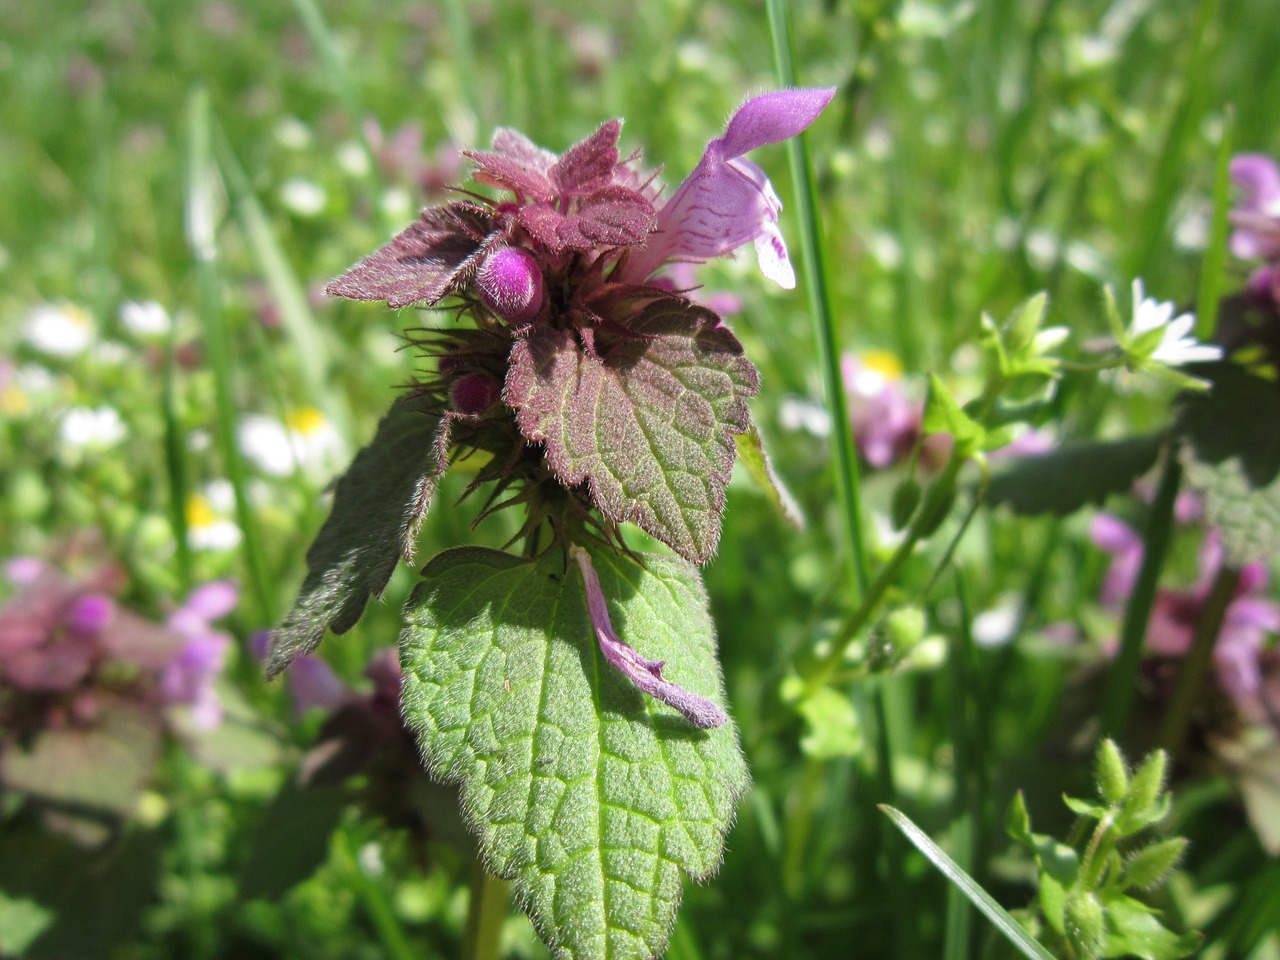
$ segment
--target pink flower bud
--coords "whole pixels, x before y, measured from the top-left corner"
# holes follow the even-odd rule
[[[458,413],[468,416],[476,416],[488,410],[501,396],[501,387],[494,378],[484,373],[474,372],[465,375],[456,380],[451,387],[451,398],[453,409]]]
[[[514,247],[503,247],[488,255],[475,280],[483,302],[494,314],[511,324],[524,324],[534,319],[541,308],[543,299],[543,282],[536,260],[525,250]]]

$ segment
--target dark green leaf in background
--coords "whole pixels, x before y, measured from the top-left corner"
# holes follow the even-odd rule
[[[307,554],[308,572],[294,607],[272,636],[267,673],[275,677],[298,655],[317,647],[327,628],[341,634],[357,623],[370,597],[380,596],[400,560],[411,557],[413,543],[444,466],[438,462],[435,441],[441,418],[422,397],[399,399],[380,423],[374,439],[357,454],[350,468],[337,483],[332,511]]]

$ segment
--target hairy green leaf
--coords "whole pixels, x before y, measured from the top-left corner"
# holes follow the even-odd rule
[[[1104,937],[1103,956],[1108,958],[1135,957],[1145,960],[1177,960],[1195,953],[1203,942],[1203,936],[1195,931],[1178,935],[1164,927],[1147,906],[1131,898],[1123,896],[1106,901],[1107,928]]]
[[[736,437],[737,452],[746,471],[759,488],[764,491],[770,502],[787,521],[798,529],[804,529],[806,522],[802,509],[775,471],[758,428],[754,423],[750,423],[747,430]]]
[[[558,549],[532,561],[487,549],[458,547],[433,559],[409,602],[401,642],[405,716],[417,732],[427,766],[436,777],[461,784],[464,815],[479,837],[484,861],[497,876],[514,880],[518,898],[557,958],[649,958],[661,953],[676,915],[682,872],[704,879],[718,867],[725,833],[748,778],[732,722],[710,731],[697,730],[672,709],[641,694],[599,652],[580,578]],[[724,701],[713,631],[697,569],[675,558],[650,556],[645,567],[604,547],[590,550],[617,632],[643,656],[664,661],[664,675],[697,694]]]
[[[1028,515],[1051,513],[1061,516],[1069,514],[1091,502],[1100,503],[1109,495],[1128,490],[1136,479],[1154,464],[1164,440],[1160,436],[1146,436],[1113,441],[1070,444],[1044,454],[1022,457],[994,475],[988,488],[986,499],[992,506],[1006,502],[1017,514]]]
[[[1185,398],[1180,426],[1191,442],[1186,472],[1188,484],[1204,495],[1208,523],[1220,529],[1228,561],[1237,567],[1280,554],[1280,385],[1254,375],[1235,363],[1220,363],[1196,370],[1212,382],[1212,391]]]
[[[633,522],[689,560],[700,563],[712,557],[719,538],[725,493],[735,457],[734,436],[749,429],[747,400],[758,391],[758,374],[742,353],[741,345],[715,314],[677,298],[663,298],[650,304],[626,323],[627,334],[608,334],[595,329],[592,350],[585,349],[573,330],[539,326],[513,348],[504,397],[518,412],[519,427],[528,441],[544,444],[548,465],[565,486],[586,482],[597,507],[614,522]]]
[[[380,595],[402,557],[409,561],[414,541],[443,469],[436,440],[442,423],[439,415],[424,398],[401,398],[381,421],[373,440],[357,454],[349,469],[337,482],[332,511],[307,555],[308,573],[294,607],[272,635],[267,673],[270,678],[280,673],[298,655],[315,649],[327,628],[340,635],[357,623],[370,597]]]

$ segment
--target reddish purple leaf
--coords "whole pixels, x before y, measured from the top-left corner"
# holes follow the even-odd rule
[[[651,204],[642,195],[625,187],[611,186],[597,192],[587,199],[583,207],[576,214],[564,215],[548,206],[526,206],[519,212],[518,221],[538,243],[557,253],[567,250],[587,251],[599,246],[632,246],[645,242],[656,221]]]
[[[549,202],[555,198],[555,190],[547,175],[557,161],[555,155],[537,146],[521,134],[513,130],[502,128],[494,134],[492,151],[463,151],[464,155],[478,164],[480,168],[475,175],[476,181],[492,186],[513,191],[530,200]]]
[[[419,219],[386,245],[331,282],[326,289],[329,294],[357,300],[385,300],[391,308],[397,308],[420,302],[433,304],[466,283],[477,268],[487,241],[493,228],[492,218],[478,208],[456,204],[422,211]]]
[[[549,178],[559,194],[564,197],[589,195],[612,184],[619,157],[617,145],[622,125],[620,120],[614,119],[603,124],[594,134],[570,148],[549,171]]]
[[[564,485],[573,486],[586,481],[596,505],[614,522],[632,521],[688,559],[703,563],[711,557],[718,541],[724,494],[735,457],[734,435],[748,429],[747,399],[758,391],[758,375],[735,338],[714,313],[672,296],[649,302],[636,316],[611,318],[636,335],[623,338],[595,330],[596,357],[586,354],[572,331],[539,326],[513,348],[504,398],[516,410],[519,427],[529,441],[544,444],[547,463]]]

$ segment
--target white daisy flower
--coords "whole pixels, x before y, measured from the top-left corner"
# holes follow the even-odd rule
[[[1130,340],[1134,341],[1156,330],[1162,331],[1159,341],[1152,352],[1146,354],[1145,358],[1173,367],[1189,363],[1203,362],[1221,359],[1223,352],[1220,346],[1209,344],[1202,344],[1190,334],[1196,321],[1193,313],[1184,313],[1175,317],[1175,304],[1145,297],[1141,279],[1134,279],[1132,286],[1133,317],[1129,329]]]
[[[140,338],[159,337],[168,333],[171,326],[170,316],[164,307],[156,301],[147,300],[145,301],[127,301],[120,307],[120,318],[123,325],[130,333]]]
[[[111,407],[104,406],[96,408],[73,407],[63,415],[59,425],[59,434],[62,441],[68,448],[79,449],[91,447],[103,448],[115,445],[126,436],[126,427],[118,411]]]
[[[96,326],[90,314],[80,306],[64,304],[44,304],[33,309],[26,317],[23,326],[24,340],[37,351],[50,356],[69,358],[83,353],[93,342],[96,336]]]
[[[294,177],[284,182],[280,189],[280,198],[283,205],[291,212],[300,217],[307,218],[315,217],[323,211],[327,202],[327,196],[324,188],[315,182],[301,177]]]
[[[251,414],[241,418],[238,436],[241,453],[263,473],[276,477],[288,476],[298,469],[313,476],[339,467],[344,447],[335,426],[318,410],[312,407],[304,407],[289,413],[283,422],[264,415]]]
[[[234,549],[242,540],[242,531],[229,515],[234,505],[234,495],[229,481],[221,480],[209,482],[201,492],[190,494],[185,505],[185,513],[187,524],[187,541],[192,549],[204,551],[220,551]]]

